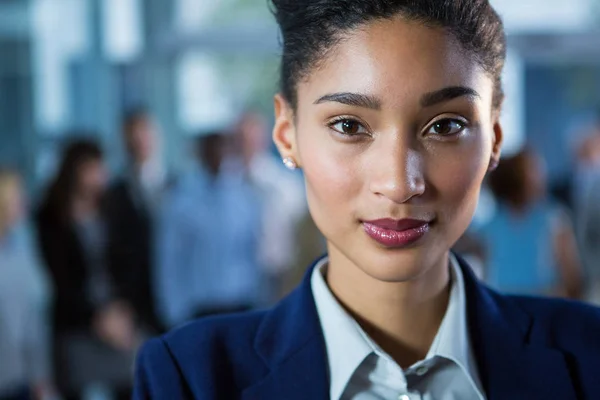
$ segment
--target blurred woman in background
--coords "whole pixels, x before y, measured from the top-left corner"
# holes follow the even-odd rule
[[[578,236],[578,242],[583,268],[586,278],[586,300],[600,306],[600,111],[597,126],[583,141],[578,149],[577,160],[577,184],[575,193],[576,215],[576,228]]]
[[[132,314],[128,305],[114,298],[112,285],[105,262],[106,238],[104,223],[101,213],[101,201],[107,182],[107,174],[102,152],[98,145],[92,141],[80,140],[70,144],[66,149],[56,177],[50,186],[36,218],[42,253],[55,285],[56,297],[54,308],[55,356],[57,374],[57,383],[67,399],[80,397],[88,388],[98,385],[120,393],[117,398],[129,398],[128,389],[130,378],[131,359],[136,340]]]
[[[6,169],[0,168],[0,400],[11,400],[41,399],[51,395],[51,379],[49,357],[49,331],[46,317],[49,310],[50,289],[44,272],[40,267],[23,221],[25,210],[20,178],[16,172]]]
[[[560,206],[546,197],[546,182],[540,159],[530,149],[526,149],[515,155],[502,160],[498,168],[489,178],[489,184],[498,201],[498,209],[493,218],[481,229],[487,245],[486,279],[493,287],[503,292],[519,294],[562,296],[573,298],[580,298],[582,289],[581,273],[574,234],[569,216]]]

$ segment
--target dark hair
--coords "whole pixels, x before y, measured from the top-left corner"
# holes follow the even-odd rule
[[[488,180],[489,186],[495,196],[500,202],[508,204],[512,207],[519,208],[526,206],[529,201],[528,195],[529,191],[528,169],[532,167],[532,162],[536,154],[529,148],[527,147],[519,152],[509,157],[502,159],[495,171],[489,175]]]
[[[77,184],[77,176],[82,165],[90,161],[99,161],[103,159],[103,153],[100,147],[95,141],[87,139],[78,139],[69,143],[65,149],[56,176],[50,185],[41,208],[44,212],[48,212],[62,222],[67,222],[70,208],[71,207]]]
[[[294,108],[297,104],[296,91],[298,82],[305,78],[335,44],[342,40],[344,33],[377,19],[388,19],[400,14],[406,18],[436,27],[445,28],[452,34],[465,50],[469,52],[493,79],[495,85],[493,107],[499,109],[503,99],[501,75],[506,55],[506,41],[502,21],[487,0],[272,0],[273,11],[281,30],[283,42],[283,52],[281,66],[281,93]]]

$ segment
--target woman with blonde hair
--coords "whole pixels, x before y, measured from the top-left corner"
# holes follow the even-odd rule
[[[25,211],[21,179],[17,172],[0,167],[0,358],[0,400],[42,399],[50,395],[50,376],[47,314],[50,294],[49,286],[36,257],[35,252],[23,222]]]

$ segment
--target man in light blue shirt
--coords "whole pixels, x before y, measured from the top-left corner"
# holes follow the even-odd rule
[[[165,323],[171,327],[197,316],[248,309],[256,305],[259,298],[261,282],[261,272],[258,266],[258,242],[261,226],[260,204],[258,195],[237,168],[226,168],[226,138],[221,134],[211,134],[200,138],[200,166],[184,179],[166,201],[159,233],[157,287],[159,308]]]

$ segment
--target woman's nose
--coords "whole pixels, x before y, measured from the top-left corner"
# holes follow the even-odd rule
[[[398,139],[392,143],[382,143],[376,155],[372,160],[369,168],[372,172],[370,184],[370,188],[371,192],[379,196],[385,197],[395,203],[405,203],[416,197],[421,196],[425,191],[425,182],[422,157],[418,150],[412,149],[407,141]]]

